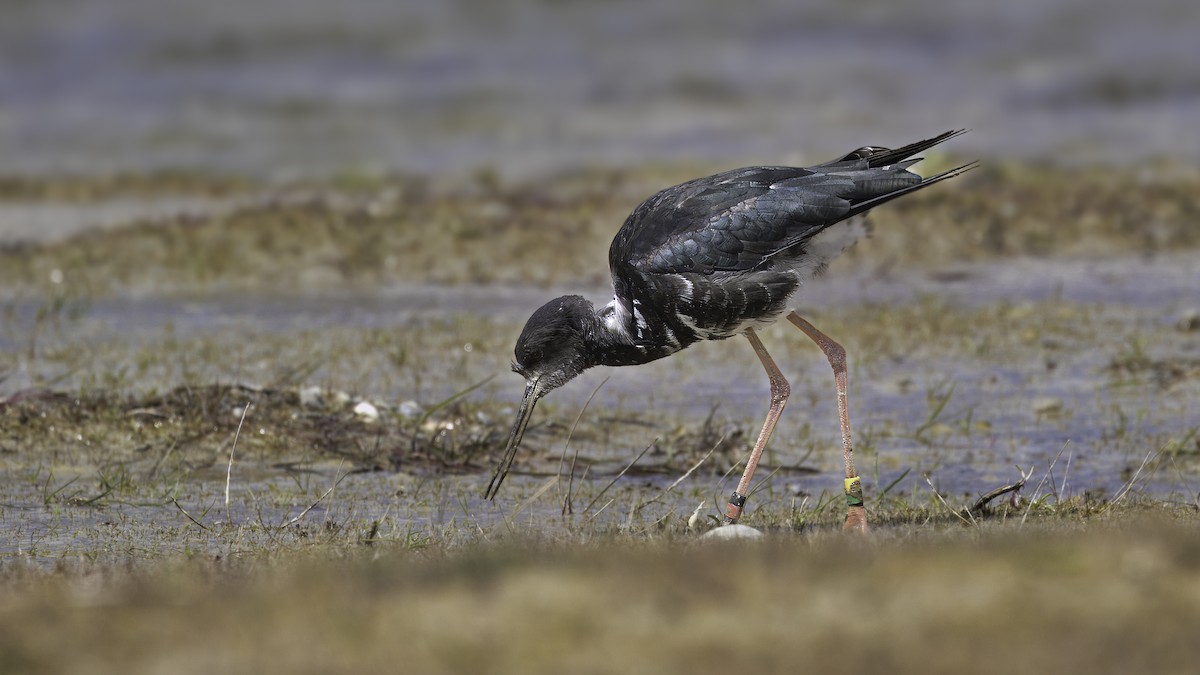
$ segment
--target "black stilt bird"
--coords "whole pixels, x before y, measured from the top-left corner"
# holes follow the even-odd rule
[[[748,339],[770,378],[771,406],[738,486],[730,499],[725,520],[735,523],[741,515],[752,475],[790,393],[789,385],[757,336],[756,330],[782,316],[793,293],[867,232],[864,214],[876,206],[973,169],[974,162],[925,178],[910,171],[915,155],[964,132],[958,129],[895,150],[868,145],[833,161],[807,168],[748,167],[701,178],[659,191],[636,208],[617,233],[608,252],[615,298],[601,309],[579,296],[562,296],[534,311],[516,342],[513,370],[527,379],[524,396],[501,461],[484,494],[493,499],[511,466],[535,405],[543,396],[591,367],[638,365],[670,355],[700,340],[719,340],[742,334]],[[866,529],[861,490],[853,462],[846,393],[845,349],[792,311],[786,318],[818,344],[834,370],[844,454],[849,529]]]

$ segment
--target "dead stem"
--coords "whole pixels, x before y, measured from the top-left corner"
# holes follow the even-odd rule
[[[969,520],[963,516],[960,512],[952,508],[942,496],[936,488],[927,474],[923,474],[924,480],[930,488],[933,494],[946,510],[950,513],[954,515],[965,524],[970,525],[975,525],[973,517]],[[970,515],[970,510],[967,514]]]
[[[232,465],[237,444],[244,421],[252,404],[248,401],[243,408],[237,429],[232,444],[227,469],[227,476],[224,495],[224,507],[228,518],[228,513]]]
[[[203,530],[209,530],[206,526],[195,518],[182,507],[174,497],[172,497],[171,501],[177,508],[184,515],[193,523]]]
[[[1028,474],[1023,473],[1020,480],[1012,484],[995,489],[981,496],[973,505],[969,507],[968,512],[976,512],[981,510],[990,502],[996,498],[1005,494],[1018,492],[1025,484],[1028,478],[1032,476],[1032,468]]]

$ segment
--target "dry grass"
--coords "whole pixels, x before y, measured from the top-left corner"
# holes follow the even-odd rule
[[[635,204],[662,187],[710,171],[715,167],[678,167],[622,171],[591,171],[506,187],[493,177],[435,185],[426,180],[400,176],[350,179],[275,188],[269,195],[232,212],[136,223],[115,232],[86,233],[60,243],[20,246],[0,251],[0,281],[11,289],[42,288],[54,269],[80,292],[149,291],[336,289],[399,282],[564,284],[600,284],[607,278],[606,253],[610,239]],[[1002,164],[987,166],[960,179],[888,206],[875,213],[876,238],[850,253],[862,265],[884,268],[897,264],[935,266],[1010,256],[1088,256],[1159,252],[1200,246],[1199,214],[1193,196],[1200,187],[1200,178],[1192,171],[1061,169]]]

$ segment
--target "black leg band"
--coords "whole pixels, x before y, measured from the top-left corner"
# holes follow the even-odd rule
[[[735,491],[730,498],[725,516],[725,522],[729,524],[736,523],[741,517],[746,500],[746,496],[741,495]]]

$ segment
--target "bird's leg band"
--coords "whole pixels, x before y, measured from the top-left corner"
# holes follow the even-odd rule
[[[845,487],[845,498],[849,506],[863,506],[863,493],[860,478],[856,476],[854,477],[845,479],[844,483]]]
[[[726,523],[736,523],[740,518],[743,512],[745,503],[747,498],[735,491],[730,498],[725,516]]]

